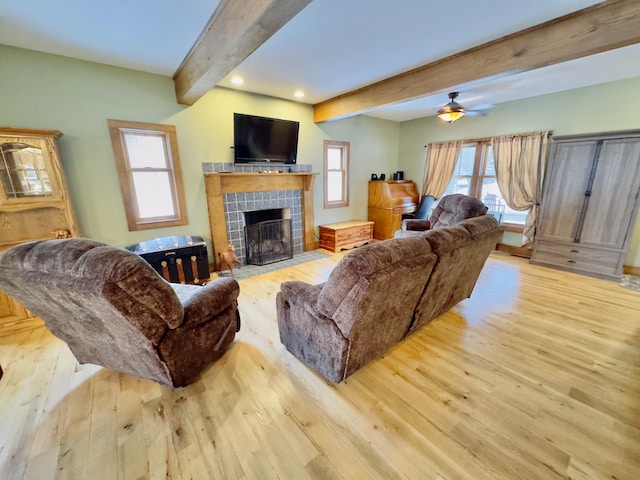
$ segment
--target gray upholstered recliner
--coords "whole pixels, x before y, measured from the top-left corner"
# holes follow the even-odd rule
[[[408,219],[402,220],[401,229],[394,232],[394,238],[401,238],[418,235],[430,229],[448,226],[452,226],[465,219],[481,216],[487,214],[487,207],[478,199],[462,194],[453,194],[442,197],[438,204],[437,204],[428,220]]]
[[[406,335],[413,319],[414,311],[430,274],[436,262],[436,255],[432,253],[429,243],[421,237],[402,239],[392,239],[364,246],[348,253],[333,270],[325,284],[313,285],[298,281],[284,282],[276,298],[278,325],[281,342],[301,361],[331,381],[340,382],[367,363],[383,354]]]
[[[8,250],[0,258],[0,289],[16,299],[44,321],[49,330],[67,344],[80,363],[92,363],[174,387],[183,386],[194,381],[203,370],[221,356],[239,328],[239,318],[237,308],[238,282],[228,278],[216,280],[204,286],[170,284],[160,277],[148,263],[136,254],[89,239],[74,239],[36,241],[19,245]]]

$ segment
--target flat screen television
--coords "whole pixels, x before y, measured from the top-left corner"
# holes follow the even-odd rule
[[[299,127],[299,122],[265,117],[234,113],[234,163],[275,163],[296,164]]]

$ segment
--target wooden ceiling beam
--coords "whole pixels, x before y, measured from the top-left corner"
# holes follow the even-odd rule
[[[392,105],[452,90],[457,85],[477,80],[503,77],[591,55],[640,42],[640,0],[610,0],[476,47],[446,58],[341,95],[314,105],[314,122],[319,123],[365,113],[379,107]]]
[[[226,76],[261,45],[313,0],[221,0],[206,26],[173,77],[177,101],[182,104],[191,105]]]

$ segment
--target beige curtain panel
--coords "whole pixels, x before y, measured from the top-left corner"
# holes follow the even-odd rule
[[[523,211],[530,209],[524,227],[522,242],[523,246],[529,245],[535,239],[536,231],[536,222],[538,214],[550,132],[545,131],[526,134],[500,136],[492,139],[493,151],[497,180],[500,190],[507,205],[514,210]]]
[[[452,142],[433,143],[428,145],[421,196],[431,195],[436,199],[440,198],[444,193],[453,175],[454,169],[462,148],[463,141],[456,141]]]

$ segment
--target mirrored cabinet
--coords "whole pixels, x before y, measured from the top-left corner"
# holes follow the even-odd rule
[[[52,188],[49,176],[49,167],[45,164],[42,148],[19,142],[3,143],[0,149],[0,176],[3,186],[3,190],[9,199],[43,197],[50,197],[52,193]]]
[[[63,171],[57,146],[57,140],[62,134],[57,130],[37,130],[0,127],[0,231],[0,251],[26,241],[79,235],[77,226]]]

